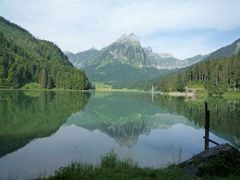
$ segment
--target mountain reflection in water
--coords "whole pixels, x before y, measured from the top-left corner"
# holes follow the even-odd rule
[[[182,98],[165,97],[160,95],[156,95],[153,102],[151,94],[145,93],[96,93],[70,92],[6,91],[1,91],[0,98],[0,179],[6,179],[18,177],[20,179],[32,178],[37,177],[41,174],[48,175],[54,173],[55,170],[74,161],[78,161],[84,163],[96,164],[100,162],[100,157],[113,149],[121,158],[131,158],[141,166],[156,167],[163,167],[173,163],[178,163],[183,161],[204,149],[204,110],[203,101],[189,100]],[[209,98],[208,101],[210,112],[210,138],[220,143],[229,142],[235,146],[239,147],[240,133],[239,129],[240,105],[239,101],[227,101],[222,98]]]

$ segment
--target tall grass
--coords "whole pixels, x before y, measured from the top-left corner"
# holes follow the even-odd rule
[[[176,179],[177,176],[180,179],[197,179],[197,178],[184,174],[181,169],[176,166],[171,166],[171,168],[162,169],[144,168],[140,168],[132,159],[128,158],[129,159],[120,160],[115,152],[113,150],[101,157],[101,162],[96,166],[78,163],[73,163],[66,167],[61,168],[55,172],[56,173],[52,176],[44,178],[43,179],[63,180],[74,179],[84,179],[88,180],[101,179],[124,179],[122,180],[129,179]]]

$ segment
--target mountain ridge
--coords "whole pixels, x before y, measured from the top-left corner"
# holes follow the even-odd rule
[[[114,42],[110,44],[110,45],[99,50],[96,51],[100,52],[102,51],[106,53],[104,55],[108,57],[108,60],[119,59],[123,62],[121,63],[133,65],[140,67],[152,67],[158,69],[173,69],[186,67],[203,59],[206,55],[201,55],[181,60],[174,57],[172,54],[168,53],[159,53],[153,52],[152,48],[150,46],[146,47],[142,47],[141,44],[140,39],[133,33],[129,33],[131,34],[125,34],[123,35]],[[83,63],[80,63],[82,60],[81,58],[72,57],[72,55],[78,56],[79,54],[84,53],[91,50],[92,48],[75,54],[73,52],[72,54],[66,53],[66,54],[69,58],[69,59],[75,66],[80,68],[85,66],[85,61],[83,60]],[[126,49],[131,47],[130,46],[138,47],[135,53],[138,53],[139,57],[135,57],[135,60],[140,60],[136,62],[132,62],[131,59],[134,59],[134,57],[132,57],[134,56],[126,57],[126,51],[122,52],[120,48],[124,49],[124,45]],[[93,60],[97,62],[97,59]],[[88,63],[88,65],[92,65],[90,64]]]
[[[84,70],[91,81],[104,82],[135,81],[152,79],[162,75],[168,72],[168,70],[176,69],[186,67],[203,59],[201,57],[193,59],[186,61],[181,61],[172,55],[168,53],[157,53],[153,52],[151,47],[142,47],[140,40],[133,32],[129,34],[124,34],[114,42],[107,46],[99,50],[94,49],[90,49],[85,51],[74,54],[69,52],[65,53],[68,57],[75,67],[80,68]],[[117,77],[119,76],[123,78]]]

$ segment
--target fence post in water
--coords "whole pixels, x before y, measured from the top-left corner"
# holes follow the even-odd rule
[[[208,150],[209,148],[209,125],[210,111],[208,109],[208,105],[206,101],[205,104],[205,150]]]

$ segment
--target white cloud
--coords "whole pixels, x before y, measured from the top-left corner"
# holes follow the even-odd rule
[[[240,13],[239,9],[240,5],[240,1],[236,0],[204,0],[200,1],[192,0],[133,0],[101,0],[30,0],[0,0],[0,15],[9,19],[22,26],[38,37],[52,41],[59,45],[64,50],[68,50],[76,52],[90,48],[94,46],[98,48],[102,48],[118,38],[122,34],[128,32],[134,32],[143,40],[144,44],[152,46],[157,50],[165,50],[180,57],[184,57],[193,55],[193,51],[187,50],[193,46],[187,42],[197,42],[195,48],[194,52],[205,53],[208,52],[204,46],[205,39],[201,41],[201,37],[189,37],[186,42],[181,44],[184,39],[178,38],[167,38],[161,37],[153,39],[150,35],[165,32],[173,32],[198,29],[213,29],[217,31],[222,31],[232,29],[240,28]],[[181,47],[177,47],[180,43]]]

